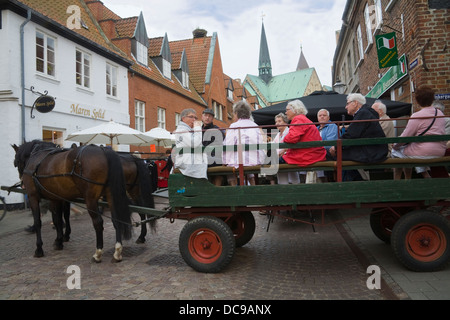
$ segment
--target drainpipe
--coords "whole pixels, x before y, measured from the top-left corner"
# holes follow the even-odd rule
[[[21,24],[20,29],[20,35],[21,57],[21,84],[22,94],[21,115],[21,119],[22,139],[22,143],[26,142],[25,141],[25,68],[24,47],[24,28],[27,23],[31,20],[31,11],[29,8],[27,11],[27,19]]]

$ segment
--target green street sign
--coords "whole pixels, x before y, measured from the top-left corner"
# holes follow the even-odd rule
[[[366,96],[370,98],[378,98],[384,94],[388,90],[401,80],[408,75],[408,64],[406,54],[403,54],[397,61],[398,64],[388,70],[385,74],[375,85],[372,89]]]
[[[375,38],[379,63],[379,68],[381,69],[398,65],[399,61],[398,60],[398,56],[396,36],[395,32],[390,33],[378,35]]]

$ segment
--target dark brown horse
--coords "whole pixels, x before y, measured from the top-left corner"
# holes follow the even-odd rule
[[[127,153],[119,154],[123,170],[126,183],[126,188],[133,205],[149,208],[155,208],[154,200],[152,195],[153,191],[151,174],[144,160]],[[141,233],[135,243],[144,243],[147,232],[146,222],[141,225]],[[150,223],[150,228],[155,229],[156,225],[156,220],[152,220]],[[139,214],[142,221],[146,218],[145,214]]]
[[[22,184],[27,192],[31,209],[33,214],[37,238],[35,256],[41,258],[44,254],[42,247],[41,224],[39,202],[41,198],[50,200],[55,214],[54,222],[57,232],[57,237],[55,241],[55,249],[62,249],[63,235],[63,228],[62,217],[63,207],[67,201],[83,198],[85,202],[96,232],[96,251],[93,257],[96,262],[100,262],[103,250],[103,220],[98,211],[98,200],[105,195],[111,212],[111,218],[116,231],[116,241],[114,257],[116,261],[122,261],[122,237],[127,240],[131,238],[131,223],[122,165],[119,156],[112,150],[91,145],[67,150],[62,149],[52,143],[35,140],[24,143],[20,146],[12,145],[16,152],[14,164],[18,169]]]

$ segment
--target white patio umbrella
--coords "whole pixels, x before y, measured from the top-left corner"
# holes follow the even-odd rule
[[[133,145],[148,145],[151,139],[145,134],[139,131],[115,122],[111,120],[110,122],[75,132],[69,135],[65,140],[80,142],[84,144],[112,144],[120,145],[118,144]]]
[[[150,139],[149,145],[150,144],[154,144],[158,146],[163,146],[166,148],[170,148],[174,143],[175,145],[175,137],[168,131],[164,129],[157,127],[145,132],[145,133]]]

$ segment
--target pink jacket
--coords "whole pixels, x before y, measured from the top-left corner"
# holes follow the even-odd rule
[[[426,107],[419,111],[412,114],[405,129],[401,135],[401,137],[413,136],[417,136],[426,130],[433,120],[431,119],[413,119],[419,117],[435,117],[435,107]],[[436,142],[411,143],[407,145],[403,153],[408,156],[433,156],[440,157],[445,155],[446,149],[446,141]],[[424,135],[445,135],[445,118],[436,118],[436,119],[433,125]],[[438,109],[437,116],[443,116],[442,112]]]

